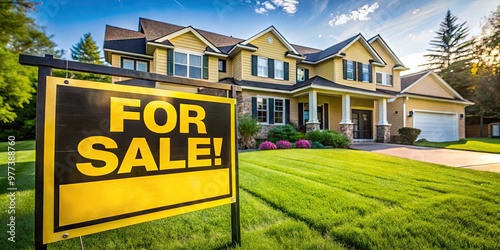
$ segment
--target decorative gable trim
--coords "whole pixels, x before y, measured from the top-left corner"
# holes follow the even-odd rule
[[[378,40],[384,49],[388,52],[392,59],[396,62],[396,66],[393,68],[396,70],[407,70],[410,68],[406,68],[402,62],[387,44],[380,35],[376,35],[368,40],[368,41],[370,44]]]
[[[284,38],[274,26],[270,26],[270,27],[260,32],[248,39],[240,43],[242,45],[246,45],[250,43],[256,39],[269,32],[272,32],[288,50],[292,52],[297,55],[300,55],[292,45]]]
[[[162,37],[155,40],[155,42],[160,43],[161,43],[167,40],[177,37],[186,33],[191,32],[199,39],[203,42],[209,47],[213,50],[218,53],[223,53],[217,47],[204,37],[195,29],[191,26],[189,26],[185,28],[172,33]]]
[[[354,39],[348,44],[341,49],[339,51],[337,54],[341,54],[345,52],[344,51],[356,42],[359,41],[372,56],[375,60],[372,64],[374,65],[381,66],[385,66],[387,65],[383,59],[378,54],[363,36],[362,36],[360,32],[357,37]]]
[[[429,70],[426,74],[423,75],[417,80],[411,84],[399,93],[403,94],[405,93],[420,82],[425,78],[430,75],[432,77],[442,86],[449,91],[455,96],[460,99],[464,101],[468,101],[464,98],[457,92],[445,81],[434,72]],[[415,74],[411,74],[404,77],[407,77]],[[414,73],[416,74],[420,74],[422,72],[417,72],[419,73]]]

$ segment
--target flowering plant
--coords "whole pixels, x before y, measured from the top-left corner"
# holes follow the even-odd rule
[[[259,145],[259,150],[272,150],[277,149],[276,145],[273,143],[269,141],[265,141]]]
[[[290,149],[291,147],[291,143],[287,141],[283,140],[281,140],[276,143],[277,149]]]
[[[295,147],[298,148],[311,148],[311,143],[307,140],[301,139],[303,140],[300,140],[295,143]]]

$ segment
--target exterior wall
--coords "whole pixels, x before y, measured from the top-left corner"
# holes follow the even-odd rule
[[[171,39],[169,41],[173,44],[175,48],[180,49],[187,50],[200,53],[204,52],[207,46],[204,42],[203,42],[191,32],[186,33]]]
[[[175,91],[190,93],[198,93],[198,89],[196,87],[184,86],[178,84],[174,84],[162,83],[157,82],[156,84],[156,88],[161,89]]]
[[[296,69],[300,68],[305,68],[309,70],[309,78],[311,78],[317,75],[316,68],[315,69],[314,65],[301,63],[297,64]],[[296,76],[297,70],[296,72],[295,70],[295,78]],[[292,74],[292,72],[289,73]]]
[[[112,54],[111,57],[111,65],[115,67],[121,67],[121,59],[122,55],[116,54]],[[150,72],[154,72],[154,65],[153,61],[145,58],[136,57],[132,56],[124,55],[123,57],[134,59],[137,59],[145,61],[149,61],[149,66]],[[117,81],[122,81],[132,79],[130,78],[122,77],[112,76],[112,83],[119,82]]]
[[[214,56],[209,56],[209,77],[208,81],[213,82],[218,82],[219,78],[218,65],[218,58]],[[203,79],[202,79],[200,80],[205,80]]]
[[[320,76],[331,81],[334,81],[335,68],[334,65],[334,59],[329,59],[327,60],[322,62],[316,65],[316,75]],[[342,64],[343,63],[339,64],[342,65]]]
[[[367,83],[358,81],[344,80],[343,77],[343,66],[342,59],[355,61],[357,62],[361,62],[365,64],[369,64],[369,60],[373,58],[363,45],[358,41],[357,41],[345,50],[344,53],[347,55],[343,58],[334,58],[335,64],[335,71],[333,81],[340,84],[344,85],[358,88],[371,90],[375,90],[375,83]],[[374,76],[372,80],[375,80]]]
[[[234,77],[233,72],[233,61],[231,59],[227,58],[223,58],[225,61],[226,59],[226,72],[218,72],[218,68],[217,66],[218,78],[219,80],[225,78],[229,78]],[[218,65],[218,60],[217,63]]]
[[[242,52],[238,53],[237,53],[232,60],[232,65],[233,77],[237,80],[241,80],[242,78]]]
[[[425,110],[434,111],[451,112],[457,114],[459,133],[459,138],[465,138],[465,119],[459,119],[460,114],[465,114],[465,106],[462,104],[454,103],[450,103],[438,101],[427,100],[412,98],[410,97],[407,103],[407,109],[406,107],[407,112],[414,110]],[[409,117],[405,115],[406,123],[406,127],[413,127],[413,117]]]
[[[374,73],[373,78],[374,80],[376,76],[375,72],[379,72],[391,74],[393,75],[393,86],[391,86],[377,85],[377,89],[378,88],[395,91],[401,91],[400,71],[394,71],[393,68],[396,64],[396,63],[392,58],[388,52],[383,48],[378,39],[375,42],[371,43],[371,45],[387,64],[385,67],[380,67],[376,66],[374,69]]]
[[[154,64],[154,72],[159,73],[157,74],[162,74],[166,75],[167,73],[167,53],[166,49],[158,48],[156,48],[153,54]]]
[[[353,109],[358,110],[371,110],[372,112],[372,139],[376,139],[376,123],[377,125],[379,120],[378,117],[379,117],[378,110],[378,102],[370,99],[366,99],[354,98],[351,95],[351,112]],[[351,118],[352,120],[352,115]]]
[[[410,88],[407,92],[410,93],[420,94],[429,96],[433,96],[449,98],[455,98],[455,96],[454,96],[440,84],[431,76],[430,75],[422,79],[414,86]]]
[[[298,124],[298,99],[286,94],[279,93],[263,92],[247,90],[243,90],[242,95],[242,99],[241,99],[243,103],[237,105],[243,108],[238,110],[240,115],[245,113],[250,114],[252,113],[251,106],[251,101],[252,97],[255,97],[259,96],[264,97],[276,97],[288,99],[290,100],[290,122],[295,123],[293,124]],[[267,136],[269,129],[276,126],[281,126],[279,125],[269,125],[263,124],[261,130],[257,136],[256,135],[256,139],[263,139],[267,138]]]
[[[242,57],[242,79],[244,80],[257,81],[271,83],[292,85],[296,83],[296,59],[285,57],[285,54],[288,50],[271,31],[252,41],[251,44],[257,46],[258,50],[252,53],[248,51],[243,50],[241,53]],[[284,61],[289,63],[289,72],[290,72],[288,81],[271,78],[255,76],[251,75],[251,55],[262,56],[271,59]],[[272,37],[273,41],[270,45],[268,42],[268,37]]]
[[[340,123],[342,119],[342,98],[339,96],[333,96],[331,97],[330,98],[330,129],[333,130],[340,131]]]
[[[390,103],[388,101],[387,106],[387,117],[388,121],[391,125],[391,136],[398,135],[398,129],[403,127],[403,117],[407,116],[404,114],[403,109],[404,98],[397,98],[394,102]],[[396,115],[396,111],[398,112]]]

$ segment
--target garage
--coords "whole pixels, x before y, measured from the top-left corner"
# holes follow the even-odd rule
[[[456,141],[459,139],[458,128],[458,122],[457,115],[453,113],[426,112],[422,111],[415,111],[413,116],[414,120],[414,127],[420,129],[421,132],[417,140],[420,139],[425,139],[429,141],[437,142],[450,141]]]

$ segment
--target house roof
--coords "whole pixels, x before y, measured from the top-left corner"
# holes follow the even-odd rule
[[[331,46],[324,50],[319,50],[318,52],[305,54],[306,58],[307,61],[316,62],[329,56],[336,54],[345,47],[358,37],[359,34],[358,34],[336,44]]]
[[[380,34],[377,35],[369,39],[368,41],[370,44],[377,40],[379,40],[379,41],[384,49],[385,49],[396,63],[395,67],[397,67],[406,68],[402,62],[387,44]]]
[[[108,49],[117,50],[134,53],[141,54],[145,54],[146,44],[145,36],[143,33],[117,27],[106,25],[105,38],[104,45],[104,49]]]
[[[420,79],[424,76],[430,73],[428,72],[430,71],[422,71],[420,72],[419,72],[407,75],[401,76],[401,88],[402,90],[406,89],[411,85]]]

